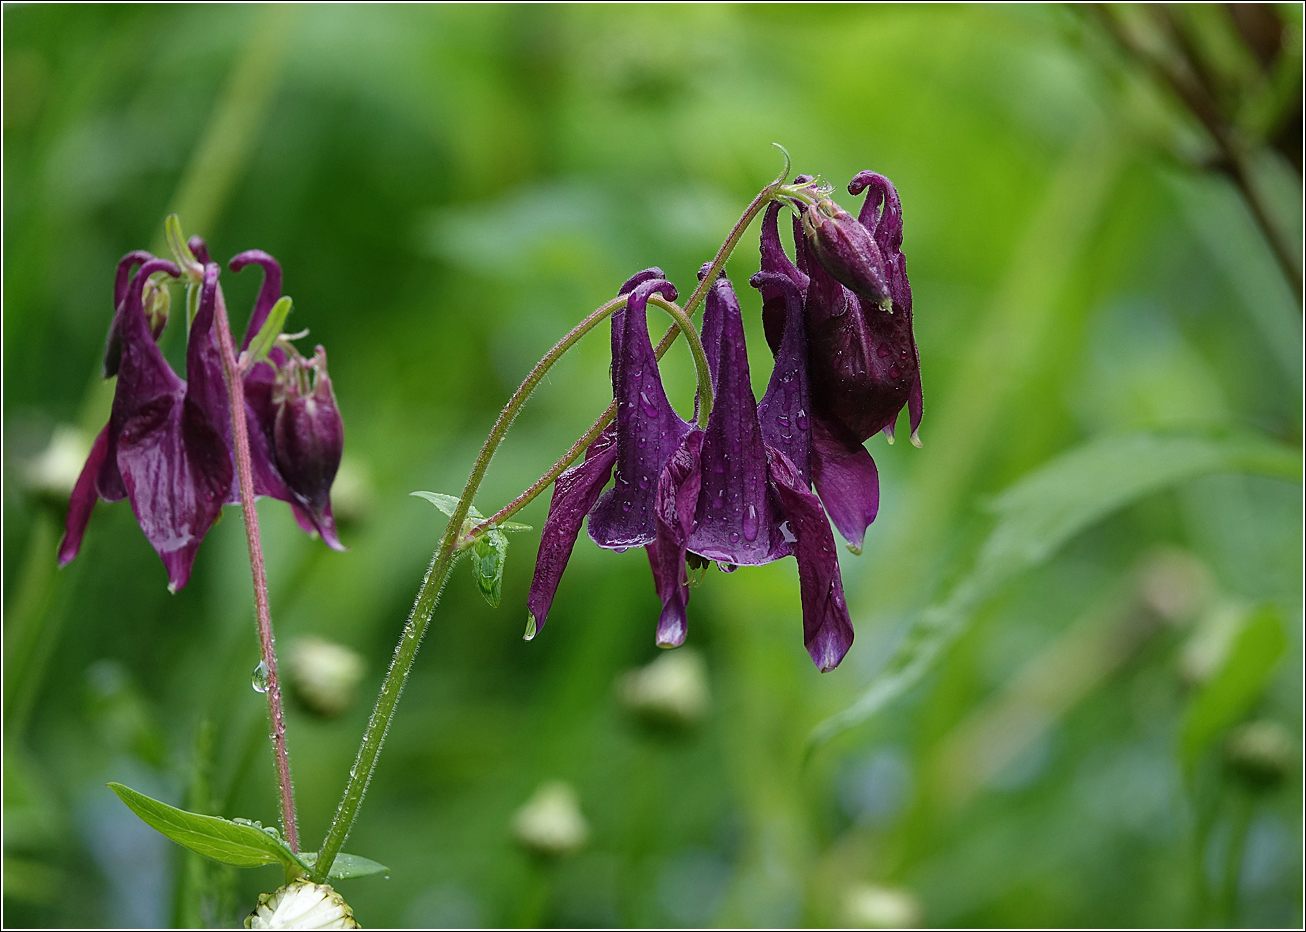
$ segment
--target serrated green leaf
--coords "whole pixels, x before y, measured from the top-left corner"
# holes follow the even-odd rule
[[[252,362],[260,362],[266,360],[270,350],[283,330],[287,316],[293,304],[289,296],[283,296],[274,304],[261,328],[250,343],[247,351]]]
[[[388,867],[372,860],[342,852],[337,855],[328,874],[328,879],[333,880],[351,879],[383,873],[388,876],[391,871]],[[307,852],[299,856],[310,868],[316,866],[317,852]]]
[[[280,838],[257,826],[230,821],[219,817],[188,812],[153,799],[119,783],[108,783],[109,788],[145,823],[177,843],[215,861],[240,867],[253,867],[278,863],[287,869],[288,874],[308,874],[309,867],[291,851]]]
[[[1185,767],[1191,769],[1203,753],[1221,734],[1241,720],[1263,693],[1289,645],[1282,618],[1275,608],[1266,606],[1257,610],[1245,621],[1220,670],[1192,699],[1186,711],[1180,734],[1180,755]]]
[[[809,740],[809,751],[873,716],[921,679],[947,647],[959,636],[980,604],[1008,580],[1050,559],[1069,539],[1119,509],[1147,495],[1203,475],[1219,473],[1245,473],[1300,482],[1303,473],[1300,450],[1254,436],[1214,438],[1205,436],[1141,434],[1100,439],[1063,455],[1028,474],[989,505],[1000,519],[981,549],[972,572],[958,583],[946,600],[922,610],[890,660],[853,705],[816,726]]]

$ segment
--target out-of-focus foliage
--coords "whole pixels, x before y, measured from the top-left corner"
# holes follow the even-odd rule
[[[287,325],[328,346],[347,442],[334,499],[347,554],[306,539],[279,503],[261,505],[274,620],[284,644],[315,637],[357,652],[363,679],[343,714],[292,706],[289,740],[307,848],[325,833],[375,692],[443,521],[412,489],[457,492],[494,414],[536,358],[637,268],[660,264],[685,292],[745,204],[779,167],[773,140],[836,184],[867,168],[888,174],[902,193],[926,401],[922,450],[872,440],[884,494],[863,555],[841,559],[858,641],[838,671],[816,675],[802,647],[796,574],[783,565],[709,576],[690,604],[694,675],[653,680],[655,600],[645,557],[578,545],[545,632],[523,643],[524,603],[538,532],[515,534],[496,610],[458,570],[437,610],[348,850],[388,865],[392,875],[339,882],[362,925],[1299,925],[1301,921],[1301,481],[1235,461],[1159,468],[1142,456],[1118,495],[1081,467],[1123,435],[1200,450],[1251,439],[1291,460],[1302,441],[1302,313],[1264,237],[1193,115],[1089,14],[1057,7],[74,7],[4,8],[4,907],[10,925],[232,924],[283,879],[276,866],[238,872],[198,859],[145,826],[104,785],[112,780],[193,811],[275,822],[264,700],[249,685],[258,658],[240,516],[232,509],[202,547],[191,584],[176,597],[125,504],[96,506],[81,556],[62,572],[53,566],[67,490],[112,395],[98,377],[117,258],[160,239],[170,209],[222,259],[256,246],[280,258],[295,306]],[[1300,253],[1300,101],[1301,7],[1279,6],[1268,38],[1215,6],[1193,13],[1193,35],[1281,236]],[[608,400],[607,339],[595,334],[555,369],[512,432],[476,504],[487,515],[539,476]],[[890,704],[807,755],[812,730],[861,699],[921,619],[964,586],[1006,526],[1012,568],[950,619],[949,637]],[[547,855],[521,841],[521,818],[542,787],[568,788],[573,844]],[[663,364],[673,404],[692,406],[692,365],[680,347]],[[744,295],[755,379],[771,370],[754,299]],[[231,275],[226,292],[238,328],[258,282]],[[738,285],[758,266],[753,233],[727,267]],[[1048,475],[1082,483],[1084,496],[1032,494]],[[184,327],[171,327],[163,348],[180,368]],[[521,514],[539,528],[546,501]]]

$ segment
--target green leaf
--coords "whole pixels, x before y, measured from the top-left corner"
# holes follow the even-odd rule
[[[1244,717],[1263,693],[1289,644],[1283,621],[1278,611],[1270,605],[1256,610],[1244,623],[1221,668],[1192,699],[1185,714],[1180,736],[1180,754],[1185,767],[1191,770],[1205,750],[1228,729]]]
[[[1099,439],[1061,456],[1028,474],[992,502],[989,509],[998,515],[998,523],[982,547],[972,572],[958,583],[945,600],[922,610],[888,663],[853,705],[816,726],[809,739],[809,751],[873,716],[921,679],[941,654],[959,636],[980,604],[1011,578],[1048,560],[1072,537],[1116,511],[1152,493],[1210,473],[1245,473],[1301,481],[1302,461],[1300,450],[1251,435],[1219,438],[1193,435],[1140,434]]]
[[[425,491],[414,491],[409,495],[425,499],[447,516],[452,517],[459,501],[458,497]],[[481,518],[480,514],[473,506],[468,509],[468,518]]]
[[[384,873],[388,878],[390,871],[388,867],[372,860],[342,852],[337,855],[328,874],[328,879],[335,880],[350,879]],[[317,852],[309,852],[300,854],[301,858],[310,868],[316,866]]]
[[[288,848],[279,836],[253,823],[231,821],[218,817],[188,812],[153,799],[118,783],[108,783],[109,788],[145,823],[177,843],[212,860],[240,867],[253,867],[277,863],[286,868],[288,875],[308,874],[310,868]]]
[[[282,332],[287,316],[291,309],[292,303],[290,296],[282,296],[271,309],[264,323],[249,345],[247,352],[252,363],[260,362],[266,360],[269,352]]]

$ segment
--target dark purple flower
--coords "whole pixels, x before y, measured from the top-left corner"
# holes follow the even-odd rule
[[[716,561],[726,571],[742,565],[760,565],[791,555],[798,559],[804,618],[804,640],[815,663],[823,671],[836,667],[852,642],[853,632],[844,601],[832,534],[818,499],[808,489],[808,394],[805,341],[799,292],[786,281],[766,282],[780,288],[785,307],[776,367],[761,406],[755,402],[749,379],[742,318],[729,281],[720,276],[709,291],[703,326],[704,347],[715,386],[715,401],[705,429],[694,428],[676,415],[665,398],[646,324],[646,303],[652,291],[669,292],[668,282],[648,278],[630,288],[628,305],[613,321],[613,389],[619,407],[614,431],[604,433],[588,451],[587,459],[559,477],[545,526],[528,608],[536,628],[542,626],[584,515],[590,513],[590,536],[610,550],[645,545],[663,608],[657,626],[657,644],[669,647],[682,643],[687,632],[688,569]],[[615,465],[614,488],[599,495]]]
[[[189,382],[181,380],[167,363],[155,342],[142,300],[148,276],[161,271],[177,278],[181,271],[169,260],[128,256],[142,264],[131,279],[114,323],[119,343],[115,361],[118,377],[110,420],[96,440],[73,492],[58,561],[63,566],[76,556],[96,497],[112,502],[128,497],[139,525],[167,568],[170,590],[175,592],[187,583],[197,548],[216,518],[233,485],[233,470],[229,449],[210,401],[223,386],[211,386],[212,371],[207,359],[214,319],[218,269],[213,264],[206,267],[198,310],[192,323],[187,348]]]
[[[323,380],[323,391],[331,397],[330,412],[314,408],[314,418],[319,432],[315,441],[323,451],[334,448],[334,464],[326,470],[327,463],[319,454],[313,466],[297,461],[308,447],[301,445],[295,450],[278,451],[275,434],[280,406],[286,397],[285,384],[291,355],[279,345],[273,345],[268,354],[268,361],[255,364],[243,379],[256,494],[269,496],[288,503],[301,528],[308,533],[318,533],[324,542],[337,551],[346,549],[339,540],[329,498],[329,489],[335,474],[343,444],[343,427],[325,369],[325,354],[322,350],[319,378]],[[263,250],[249,250],[234,257],[228,267],[237,272],[251,264],[263,268],[264,278],[241,345],[242,351],[248,348],[282,294],[282,273],[279,263]],[[282,472],[282,460],[296,476],[298,484]],[[312,482],[306,477],[311,473],[318,477]],[[320,479],[329,472],[323,487]]]
[[[287,486],[297,497],[296,506],[308,511],[315,525],[326,530],[322,537],[338,548],[331,511],[330,490],[340,463],[344,441],[342,421],[328,374],[325,349],[319,344],[311,361],[293,352],[279,370],[273,401],[276,412],[273,431],[276,465]]]
[[[857,220],[818,191],[818,204],[803,207],[803,216],[793,224],[797,266],[786,257],[778,233],[779,204],[771,204],[764,219],[761,243],[762,270],[779,277],[761,282],[764,328],[773,351],[778,351],[781,277],[802,292],[812,390],[812,473],[816,489],[836,526],[855,551],[861,548],[865,531],[878,511],[878,473],[862,443],[879,430],[892,441],[896,419],[904,405],[908,407],[913,443],[919,444],[917,432],[923,411],[918,355],[912,331],[912,301],[902,249],[901,205],[892,183],[882,175],[862,171],[849,185],[850,193],[868,192]]]
[[[110,421],[97,437],[73,492],[58,557],[61,567],[77,556],[95,502],[129,499],[140,526],[164,562],[172,592],[187,584],[197,549],[225,503],[240,501],[234,467],[231,413],[216,329],[221,292],[218,286],[219,267],[211,262],[203,240],[194,236],[188,245],[204,268],[197,313],[189,328],[185,381],[167,363],[155,342],[167,320],[167,287],[150,280],[161,273],[174,278],[183,274],[177,265],[144,252],[131,252],[120,262],[115,279],[115,312],[105,352],[104,375],[118,377]],[[243,378],[255,493],[287,500],[304,530],[319,533],[328,544],[341,550],[331,514],[329,488],[339,462],[343,434],[320,346],[314,359],[291,363],[283,349],[275,346],[269,355],[273,362],[256,364]],[[270,256],[256,251],[236,257],[234,269],[254,261],[264,265],[265,277],[245,343],[258,331],[280,294],[280,268]],[[277,366],[289,370],[297,385],[273,398],[278,386]],[[281,450],[274,441],[279,410],[291,411],[283,419]],[[283,478],[283,467],[295,480]]]

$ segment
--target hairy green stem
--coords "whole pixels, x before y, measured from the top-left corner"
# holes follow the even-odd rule
[[[396,707],[422,639],[451,568],[460,551],[491,526],[516,512],[556,479],[602,431],[615,415],[615,401],[556,465],[522,495],[460,540],[460,532],[489,464],[511,424],[543,377],[566,351],[602,320],[626,303],[624,295],[596,309],[553,347],[528,375],[504,407],[482,447],[435,552],[406,623],[368,723],[340,803],[314,865],[313,878],[324,882],[352,827],[368,785]],[[677,320],[655,348],[660,360],[682,329],[695,348],[695,359],[704,405],[710,408],[711,390],[704,353],[690,320],[749,225],[787,177],[789,165],[787,155],[785,171],[754,198],[723,244],[682,311],[669,302],[654,301]]]

